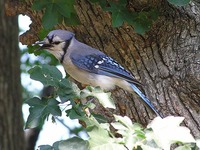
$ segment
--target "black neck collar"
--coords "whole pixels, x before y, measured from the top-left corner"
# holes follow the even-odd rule
[[[71,39],[65,41],[65,45],[63,49],[63,53],[64,52],[60,60],[61,63],[63,63],[65,55],[67,52],[67,50],[73,37],[69,38]]]

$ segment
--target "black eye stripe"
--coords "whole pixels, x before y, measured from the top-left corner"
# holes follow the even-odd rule
[[[50,44],[51,42],[52,44],[53,37],[54,36],[47,36],[47,38]]]
[[[60,41],[56,41],[51,43],[54,44],[59,45],[57,44],[62,43]]]
[[[59,43],[60,45],[61,41],[53,41],[54,36],[47,36],[46,38],[48,39],[49,43],[58,45]]]

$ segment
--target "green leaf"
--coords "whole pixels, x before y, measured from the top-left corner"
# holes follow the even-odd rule
[[[148,126],[148,128],[151,128],[152,130],[151,136],[148,137],[150,137],[155,141],[157,145],[163,149],[170,149],[171,144],[179,142],[186,143],[195,143],[195,139],[194,138],[191,134],[189,129],[186,127],[180,126],[180,124],[184,119],[183,117],[179,117],[169,116],[165,118],[156,117]],[[149,131],[148,135],[150,133]]]
[[[30,107],[29,110],[30,113],[26,122],[26,124],[25,129],[32,128],[34,128],[40,126],[44,123],[44,121],[47,116],[43,114],[43,107],[41,106],[37,106],[39,107]]]
[[[58,87],[60,88],[57,90],[57,94],[60,98],[62,102],[65,102],[70,99],[75,99],[80,97],[80,90],[75,83],[73,83],[67,79],[63,78],[65,79],[63,79],[60,81]]]
[[[98,87],[94,87],[96,88],[92,87],[89,86],[87,87],[81,91],[80,96],[81,98],[85,98],[89,96],[91,96],[97,98],[102,105],[106,108],[111,108],[115,109],[115,105],[113,100],[111,96],[111,93],[106,93]]]
[[[80,21],[76,13],[71,13],[71,14],[70,18],[66,18],[65,16],[64,20],[65,24],[70,26],[75,25],[81,24],[80,23]]]
[[[105,6],[104,11],[110,11],[112,14],[112,23],[113,27],[117,27],[122,26],[124,22],[128,22],[127,23],[134,26],[135,32],[140,33],[138,34],[143,34],[150,29],[151,26],[153,21],[157,19],[158,15],[158,12],[154,9],[152,9],[148,12],[142,11],[138,13],[134,12],[130,12],[126,6],[127,4],[127,0],[121,0],[116,2],[110,1],[109,2],[110,7],[106,7]]]
[[[106,8],[107,2],[106,0],[88,0],[92,3],[98,3],[101,7],[102,9]]]
[[[126,149],[122,144],[118,144],[116,139],[111,137],[110,134],[109,128],[109,124],[99,124],[95,118],[93,117],[89,117],[91,118],[85,118],[84,121],[85,121],[87,125],[87,129],[85,129],[89,132],[87,132],[90,138],[89,140],[90,148],[92,150],[99,150],[103,149],[114,150],[126,150]]]
[[[60,0],[60,1],[56,3],[57,9],[58,12],[62,15],[67,18],[71,18],[71,13],[75,13],[76,12],[74,8],[74,5],[75,1],[73,0],[67,0],[69,1],[64,0]]]
[[[39,34],[39,38],[43,40],[46,36],[51,30],[52,29],[45,29],[43,28],[39,31],[38,36]]]
[[[148,13],[146,12],[140,12],[137,17],[138,18],[135,18],[133,23],[135,31],[136,32],[140,34],[143,34],[150,29],[152,22],[148,17]]]
[[[61,141],[55,141],[57,142],[53,143],[53,146],[54,150],[59,150],[59,142]]]
[[[179,6],[184,6],[188,4],[189,4],[190,0],[168,0],[169,3]]]
[[[29,55],[30,54],[34,53],[34,52],[36,48],[36,46],[29,45],[27,46],[28,50]]]
[[[44,65],[40,66],[42,67],[36,66],[33,68],[32,68],[28,71],[30,74],[30,78],[34,80],[39,81],[43,84],[45,85],[58,86],[58,85],[62,78],[62,74],[61,73],[55,66]]]
[[[135,32],[140,33],[138,34],[143,34],[150,29],[151,26],[154,20],[156,20],[158,18],[159,12],[157,10],[153,9],[151,9],[151,10],[147,12],[143,11],[138,13],[134,12],[133,12],[130,14],[126,14],[126,22],[129,23],[129,24],[134,26]]]
[[[39,150],[54,150],[54,148],[52,146],[48,145],[42,145],[38,146],[39,148]]]
[[[41,0],[43,1],[39,0],[35,0],[33,3],[32,8],[34,10],[41,10],[47,6],[49,6],[47,5],[51,3],[51,1],[47,0]]]
[[[101,128],[97,126],[89,126],[91,127],[87,127],[87,130],[90,137],[89,141],[92,148],[93,147],[98,146],[102,144],[103,143],[111,142],[112,141],[112,137],[111,139],[108,133],[108,131],[105,131],[107,130]]]
[[[186,145],[182,146],[179,146],[173,150],[192,150],[190,146]]]
[[[89,150],[89,145],[88,141],[86,141],[78,137],[74,137],[72,138],[71,138],[67,140],[63,140],[58,142],[58,149],[61,150],[67,150],[65,149],[70,150]]]
[[[112,23],[113,27],[118,27],[122,25],[124,21],[123,14],[122,15],[120,9],[118,12],[112,13]]]
[[[126,116],[123,117],[118,115],[114,115],[116,121],[118,121],[125,126],[129,128],[131,128],[132,124],[133,126],[131,119]]]
[[[48,29],[53,28],[53,26],[57,24],[59,22],[59,18],[60,16],[58,12],[57,11],[56,7],[54,3],[50,3],[50,4],[46,6],[45,12],[42,18],[42,24],[44,28]]]
[[[54,86],[55,88],[55,95],[59,96],[61,100],[61,102],[65,102],[69,100],[69,99],[73,99],[81,97],[80,96],[80,89],[77,87],[78,86],[67,79],[66,78],[62,78],[62,75],[60,71],[54,66],[44,65],[40,65],[42,66],[35,66],[35,67],[30,69],[29,71],[30,75],[30,78],[40,82],[46,86]]]
[[[121,0],[117,2],[113,2],[111,1],[109,2],[110,6],[109,8],[105,8],[104,10],[106,11],[110,11],[112,14],[112,23],[113,27],[118,27],[122,25],[124,21],[125,23],[126,19],[125,21],[125,15],[126,15],[128,11],[126,7],[127,1],[128,0]]]
[[[33,128],[42,125],[47,116],[49,116],[49,114],[51,114],[55,116],[61,116],[61,111],[58,105],[59,103],[58,101],[52,98],[48,99],[43,98],[41,99],[34,97],[33,98],[26,101],[24,102],[31,106],[29,110],[30,114],[28,117],[25,128]]]
[[[80,90],[76,84],[65,78],[63,78],[58,84],[58,89],[56,91],[57,95],[59,96],[62,103],[63,103],[71,99],[76,99],[80,98]]]
[[[42,74],[42,70],[41,67],[37,66],[35,66],[35,67],[30,69],[28,72],[30,74],[30,78],[34,80],[39,81],[45,85],[46,84],[45,79],[46,81],[46,78],[44,74]]]
[[[39,146],[40,150],[89,150],[89,145],[88,141],[86,141],[78,137],[75,137],[65,140],[58,141],[54,143],[53,142],[53,146],[47,145],[41,145]]]
[[[142,130],[141,126],[137,124],[133,124],[131,120],[127,116],[121,117],[123,116],[114,115],[116,122],[110,124],[117,130],[117,133],[121,134],[123,138],[122,140],[121,138],[121,142],[125,144],[125,146],[129,149],[135,149],[140,144],[138,143],[142,143],[142,141],[146,139],[145,134]]]
[[[107,123],[107,119],[103,116],[99,114],[96,114],[92,113],[93,117],[100,123]]]
[[[85,118],[85,112],[83,112],[83,109],[82,111],[80,107],[75,107],[77,108],[70,109],[66,111],[67,115],[67,117],[68,115],[70,119],[75,119],[84,120]]]
[[[74,5],[75,1],[73,0],[67,0],[69,1],[63,0],[59,0],[53,1],[55,0],[47,1],[48,0],[42,1],[36,0],[33,5],[32,7],[36,10],[44,10],[44,14],[42,18],[42,24],[45,29],[51,29],[57,24],[63,21],[64,20],[67,25],[75,25],[80,24],[79,18],[77,16],[76,12],[74,8]]]
[[[37,45],[29,45],[27,46],[28,50],[29,55],[30,54],[35,54],[33,55],[37,56],[42,54],[44,56],[43,54],[45,54],[45,56],[44,58],[47,58],[48,56],[52,56],[52,58],[55,58],[56,60],[56,58],[47,52],[40,50],[38,50],[39,46]],[[36,62],[38,61],[39,63],[39,60],[36,60]],[[35,63],[35,65],[39,65],[36,63]],[[40,62],[39,64],[41,64]]]
[[[58,101],[52,98],[50,99],[48,99],[47,106],[45,108],[44,112],[49,113],[47,114],[52,114],[54,116],[61,116],[61,111],[58,105],[60,103]]]
[[[45,101],[43,101],[39,98],[38,97],[34,97],[32,98],[31,98],[25,101],[25,103],[29,105],[30,106],[37,106],[35,107],[40,106],[41,106],[45,105]]]

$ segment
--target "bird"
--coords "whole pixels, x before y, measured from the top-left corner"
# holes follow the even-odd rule
[[[54,55],[60,62],[63,66],[66,72],[74,79],[82,84],[89,85],[94,87],[98,86],[102,89],[107,91],[113,89],[117,86],[131,93],[137,93],[140,97],[153,111],[156,115],[162,117],[157,110],[150,101],[143,93],[143,92],[137,87],[143,85],[136,80],[132,73],[131,73],[119,64],[118,62],[101,51],[83,43],[77,40],[74,33],[66,30],[56,29],[58,30],[53,30],[49,32],[47,36],[41,41],[37,41],[34,45],[40,45],[39,50],[44,49]]]

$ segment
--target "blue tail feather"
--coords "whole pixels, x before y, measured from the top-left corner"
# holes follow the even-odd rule
[[[161,117],[162,119],[163,117],[163,116],[159,114],[159,113],[150,101],[140,90],[140,89],[136,87],[133,83],[130,83],[132,88],[142,99],[156,114],[156,115]]]

